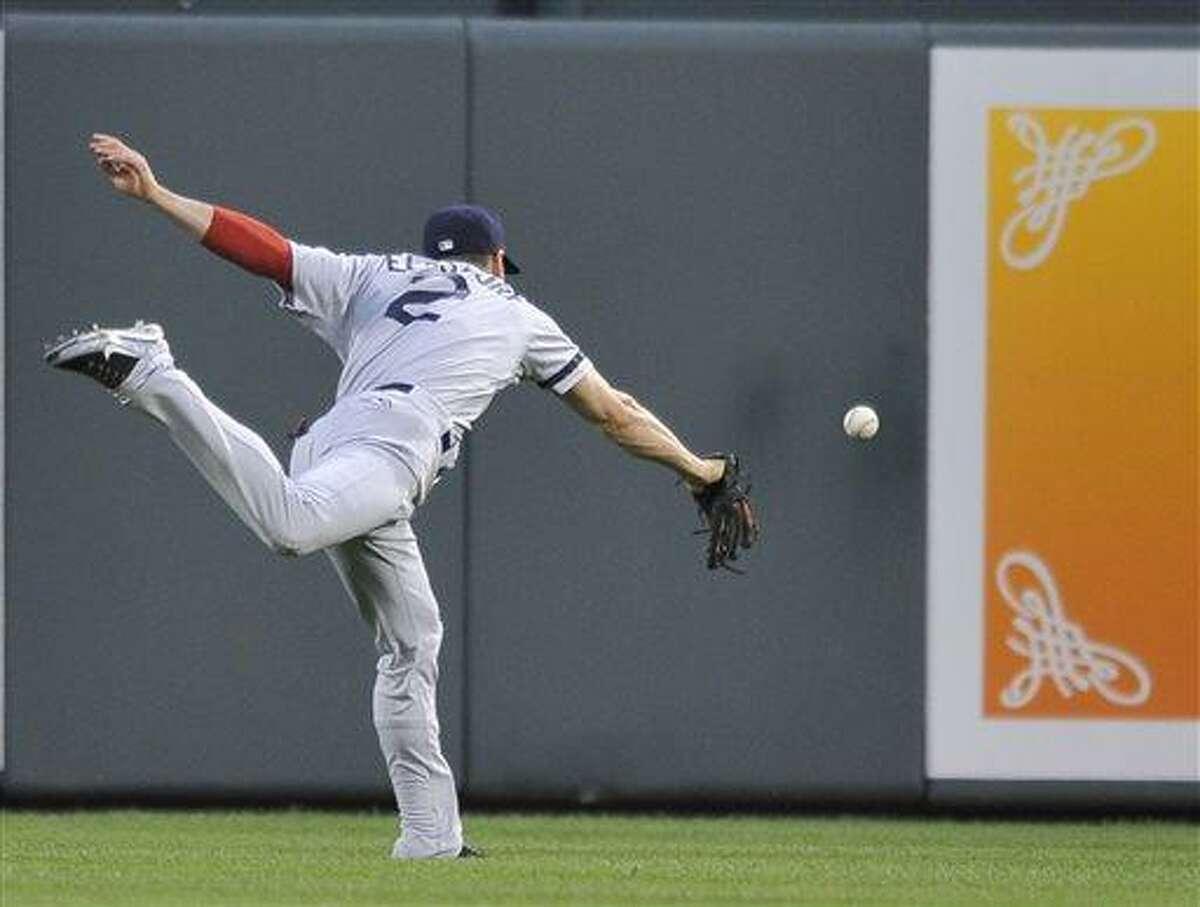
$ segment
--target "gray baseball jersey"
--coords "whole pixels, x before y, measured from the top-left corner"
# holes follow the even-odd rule
[[[337,398],[400,383],[418,386],[433,396],[448,413],[452,426],[452,449],[500,390],[526,379],[564,395],[588,373],[592,364],[553,319],[499,278],[464,262],[437,261],[412,254],[344,254],[293,242],[293,289],[285,293],[279,304],[329,344],[344,363]],[[454,463],[452,455],[441,464],[445,469]]]

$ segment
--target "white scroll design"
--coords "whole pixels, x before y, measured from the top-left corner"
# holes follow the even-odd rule
[[[1027,666],[1015,675],[1000,695],[1000,702],[1006,708],[1016,710],[1025,706],[1036,696],[1045,678],[1049,677],[1064,699],[1093,690],[1110,703],[1128,708],[1148,701],[1152,688],[1151,673],[1142,661],[1117,647],[1089,640],[1079,625],[1067,620],[1055,580],[1041,559],[1027,551],[1014,550],[1005,554],[998,563],[995,574],[997,585],[1008,606],[1016,613],[1011,628],[1017,632],[1006,639],[1007,648],[1028,660]],[[1023,584],[1018,584],[1015,579],[1023,571],[1029,575]]]
[[[1041,123],[1029,113],[1019,112],[1008,117],[1007,127],[1034,157],[1033,163],[1014,171],[1013,182],[1021,188],[1016,198],[1021,208],[1005,223],[1000,240],[1000,251],[1006,263],[1014,269],[1031,270],[1044,262],[1055,247],[1062,233],[1070,205],[1083,197],[1095,182],[1128,173],[1142,164],[1154,150],[1157,140],[1155,126],[1145,118],[1129,117],[1114,121],[1099,134],[1073,126],[1068,127],[1056,144],[1051,144]]]

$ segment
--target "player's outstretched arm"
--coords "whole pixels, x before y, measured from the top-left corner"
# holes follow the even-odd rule
[[[606,436],[634,456],[660,463],[675,471],[694,491],[721,479],[725,469],[725,461],[721,459],[704,459],[691,452],[666,425],[630,395],[613,387],[594,369],[563,396],[566,402],[584,418],[600,427]]]
[[[98,165],[118,192],[148,203],[181,227],[210,250],[256,275],[267,277],[290,289],[292,278],[292,250],[286,239],[271,227],[241,213],[177,194],[158,182],[147,160],[143,155],[111,135],[96,133],[90,138],[89,147]]]
[[[709,536],[705,549],[705,559],[708,569],[725,568],[739,572],[731,563],[738,559],[739,549],[751,548],[759,538],[760,526],[749,496],[749,486],[740,479],[740,462],[734,454],[723,454],[720,459],[698,457],[686,448],[664,424],[629,395],[611,387],[600,374],[592,369],[563,398],[588,420],[599,425],[607,436],[633,455],[661,463],[672,469],[687,483],[704,519]]]

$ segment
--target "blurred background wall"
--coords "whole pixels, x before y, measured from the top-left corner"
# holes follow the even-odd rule
[[[93,14],[63,14],[61,3],[10,4],[5,21],[5,701],[5,795],[11,799],[117,797],[388,800],[368,708],[372,646],[324,559],[279,560],[227,512],[158,429],[39,362],[40,341],[76,323],[161,320],[182,365],[229,411],[260,430],[283,457],[288,424],[331,403],[337,363],[318,341],[272,312],[272,290],[215,259],[107,187],[85,153],[90,131],[117,131],[145,152],[167,186],[259,215],[298,240],[349,250],[411,249],[429,209],[466,198],[502,212],[526,294],[553,313],[610,379],[637,395],[699,449],[736,448],[751,465],[766,532],[743,577],[702,570],[691,504],[665,473],[627,459],[545,393],[524,387],[499,398],[416,523],[447,626],[440,697],[444,741],[467,800],[495,802],[846,804],[914,806],[931,796],[926,757],[927,241],[930,49],[944,25],[962,24],[961,4],[412,3],[401,16],[386,4],[283,4],[184,3],[90,3]],[[1187,4],[985,4],[953,41],[1195,45]],[[1086,788],[1090,802],[1172,802],[1197,793],[1189,783]],[[841,434],[841,413],[860,399],[878,407],[885,428],[871,445],[853,445]],[[986,789],[942,787],[943,802],[990,802]]]

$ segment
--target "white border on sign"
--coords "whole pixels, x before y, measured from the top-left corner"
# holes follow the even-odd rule
[[[6,370],[5,351],[6,347],[5,326],[5,268],[4,217],[0,214],[0,772],[4,771],[6,764],[6,697],[5,622],[6,618],[5,553],[4,545],[5,531],[5,496],[6,480],[5,457],[5,378]],[[0,212],[5,212],[5,157],[4,152],[6,140],[4,107],[6,62],[6,31],[0,28]]]
[[[938,47],[932,52],[930,187],[930,362],[928,459],[926,772],[933,779],[1200,780],[1200,721],[989,720],[982,714],[985,374],[986,361],[987,115],[993,106],[1068,107],[1197,108],[1200,91],[1200,51],[1154,49],[1033,49]]]

